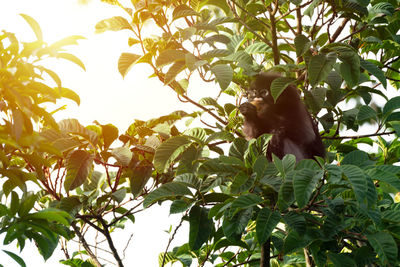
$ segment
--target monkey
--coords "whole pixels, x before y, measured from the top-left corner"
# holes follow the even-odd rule
[[[272,97],[270,91],[271,83],[281,75],[269,72],[260,72],[250,86],[248,101],[239,106],[239,111],[244,117],[243,129],[246,139],[256,138],[265,133],[273,134],[267,149],[267,159],[272,162],[272,153],[281,159],[287,154],[291,154],[295,155],[297,161],[304,159],[314,159],[314,156],[324,157],[325,153],[325,149],[320,136],[317,125],[312,118],[305,105],[301,100],[299,92],[296,86],[290,85],[285,89],[275,102]]]

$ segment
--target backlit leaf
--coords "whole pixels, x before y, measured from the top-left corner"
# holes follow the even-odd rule
[[[30,26],[36,36],[37,40],[42,41],[43,39],[43,35],[40,26],[36,20],[29,16],[25,14],[20,14]]]
[[[64,183],[64,187],[66,191],[70,191],[83,184],[88,177],[89,173],[92,169],[93,157],[91,154],[86,151],[82,150],[76,150],[69,154],[66,160],[66,169],[67,171]]]
[[[173,16],[173,20],[175,20],[182,17],[193,16],[199,16],[200,14],[188,6],[183,4],[178,6],[174,9],[172,16]]]
[[[96,33],[100,33],[104,32],[108,30],[113,31],[117,31],[127,29],[132,29],[132,28],[129,22],[124,18],[120,16],[116,16],[108,19],[105,19],[97,23],[95,27],[96,31]]]
[[[185,150],[186,146],[190,144],[191,142],[190,138],[185,136],[176,136],[170,138],[161,144],[156,150],[154,158],[154,164],[155,168],[159,171],[165,171],[169,166],[169,164],[173,162],[179,155],[181,153]]]
[[[123,78],[124,78],[131,68],[141,57],[140,55],[129,53],[122,53],[118,61],[118,69]]]
[[[83,63],[79,58],[74,55],[67,53],[58,53],[57,56],[57,58],[60,58],[65,59],[73,63],[74,63],[80,67],[84,70],[86,71],[86,69]]]

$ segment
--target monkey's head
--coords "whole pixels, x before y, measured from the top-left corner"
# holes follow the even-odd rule
[[[256,75],[254,79],[251,83],[246,96],[249,102],[251,103],[259,109],[260,109],[262,103],[262,107],[265,107],[265,104],[269,105],[269,106],[274,104],[273,99],[270,94],[270,88],[273,80],[277,78],[281,77],[281,75],[277,73],[271,72],[262,72]]]

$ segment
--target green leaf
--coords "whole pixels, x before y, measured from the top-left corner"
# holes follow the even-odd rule
[[[114,192],[112,192],[111,196],[113,200],[117,202],[119,204],[123,201],[126,195],[126,188],[121,188]]]
[[[40,26],[36,20],[35,20],[31,17],[25,14],[20,14],[20,16],[22,16],[29,25],[33,31],[36,36],[37,40],[39,41],[43,41],[43,35]]]
[[[123,78],[124,78],[131,68],[131,67],[137,63],[137,62],[141,57],[140,55],[129,53],[122,53],[118,61],[118,69]]]
[[[18,195],[15,191],[12,191],[11,194],[11,199],[10,206],[9,210],[11,215],[14,216],[15,216],[18,211],[20,207],[20,203]]]
[[[341,168],[342,169],[344,174],[348,179],[354,191],[357,201],[361,204],[363,203],[366,195],[367,189],[367,185],[365,177],[363,172],[359,167],[352,165],[342,165]]]
[[[97,23],[95,27],[96,31],[96,33],[100,33],[104,32],[108,30],[113,31],[118,31],[122,30],[127,29],[131,30],[132,28],[129,22],[123,17],[119,16],[118,16],[113,17],[108,19],[105,19]]]
[[[272,232],[280,221],[281,217],[280,213],[277,211],[271,211],[268,207],[264,207],[263,209],[259,211],[256,221],[256,231],[257,237],[259,244],[264,244],[268,239],[271,236]]]
[[[57,58],[60,58],[65,59],[73,63],[74,63],[80,67],[84,70],[86,71],[86,69],[83,63],[79,58],[74,55],[67,53],[58,53],[57,56]]]
[[[205,42],[211,45],[212,45],[216,42],[222,43],[224,44],[228,44],[232,41],[231,40],[228,36],[221,34],[217,34],[205,38],[204,41]]]
[[[216,107],[219,112],[223,113],[224,111],[223,107],[220,105],[218,103],[214,98],[210,97],[204,97],[200,99],[199,102],[200,105],[208,106],[212,106]]]
[[[342,253],[338,254],[334,253],[328,253],[328,255],[329,259],[330,259],[335,267],[355,267],[357,266],[355,262],[351,257],[351,254],[347,253]]]
[[[383,71],[379,68],[373,62],[360,58],[360,64],[362,68],[366,70],[373,75],[381,82],[385,89],[387,86],[387,80]]]
[[[82,207],[82,204],[78,196],[72,196],[68,197],[65,197],[60,200],[60,203],[58,208],[61,210],[68,212],[72,217],[76,215]]]
[[[229,150],[229,156],[232,156],[241,159],[243,159],[248,146],[248,141],[242,138],[238,138],[234,140]]]
[[[242,171],[240,171],[234,176],[233,181],[230,187],[230,191],[233,195],[234,194],[246,191],[250,189],[254,184],[256,176],[256,174],[254,174],[250,175]]]
[[[1,250],[4,252],[8,255],[16,262],[22,267],[26,267],[26,265],[23,259],[14,253],[10,251],[5,250]]]
[[[197,16],[201,15],[197,12],[193,10],[193,9],[186,5],[183,4],[178,6],[174,9],[172,16],[173,17],[173,21],[177,19],[182,17],[193,16]]]
[[[198,178],[192,173],[186,173],[179,175],[174,178],[174,182],[178,182],[184,184],[185,184],[190,187],[197,190],[200,188],[202,182],[203,181]]]
[[[276,102],[281,93],[290,85],[293,84],[293,83],[296,79],[288,77],[280,77],[278,78],[273,80],[271,84],[271,89],[270,87],[271,94],[274,100],[274,102]]]
[[[208,218],[208,209],[197,206],[193,206],[189,213],[189,245],[192,250],[196,250],[200,249],[203,244],[207,241],[213,230],[214,225],[213,220]]]
[[[175,136],[170,138],[161,144],[157,149],[154,156],[154,165],[157,170],[162,172],[167,170],[172,162],[182,153],[191,142],[190,138],[185,136]]]
[[[236,213],[233,217],[229,216],[229,211],[225,212],[222,227],[224,233],[228,240],[233,241],[239,241],[248,223],[252,216],[252,212],[253,210],[254,209],[250,208],[248,209],[242,210]]]
[[[304,216],[302,214],[298,213],[295,211],[291,211],[286,214],[285,214],[283,218],[285,222],[289,225],[290,228],[294,230],[300,235],[304,235],[306,231],[307,227],[306,221]]]
[[[192,195],[191,191],[189,190],[187,186],[181,183],[177,182],[171,182],[166,184],[165,184],[148,194],[143,203],[143,205],[146,209],[148,207],[155,202],[165,199],[177,197],[177,196]]]
[[[341,163],[341,165],[345,165],[349,164],[359,166],[357,167],[362,167],[366,165],[370,160],[368,155],[366,152],[359,150],[354,150],[347,154],[346,154]]]
[[[302,169],[298,171],[295,171],[293,182],[294,194],[299,207],[299,208],[303,208],[308,202],[319,180],[322,176],[322,172],[320,171],[315,171],[308,169]]]
[[[193,54],[188,54],[190,53],[186,54],[185,55],[185,61],[187,68],[191,71],[193,71],[199,67],[200,67],[208,63],[208,62],[204,60],[200,60],[196,58]]]
[[[205,143],[208,144],[212,142],[212,141],[219,140],[232,142],[235,138],[232,133],[225,131],[221,131],[223,132],[217,132],[213,133],[206,139]]]
[[[66,191],[72,190],[78,187],[84,183],[88,177],[89,173],[92,169],[93,157],[91,154],[86,151],[82,150],[75,150],[67,156],[66,161],[66,168],[67,172],[64,183],[64,187]]]
[[[387,101],[383,108],[383,115],[386,116],[387,116],[393,111],[400,108],[400,96],[399,96],[391,98],[389,101]]]
[[[152,167],[149,165],[140,164],[134,168],[129,176],[129,177],[131,192],[135,197],[140,195],[144,187],[147,183],[152,174]]]
[[[249,54],[262,54],[270,52],[272,49],[272,48],[268,46],[265,42],[255,42],[246,48],[245,51]]]
[[[307,52],[308,52],[312,45],[312,43],[306,36],[302,35],[297,35],[294,40],[294,42],[296,49],[296,53],[297,57],[301,57],[302,56]]]
[[[186,201],[182,199],[177,199],[173,201],[170,207],[170,214],[175,214],[184,212],[189,209],[192,203],[190,201]]]
[[[325,103],[326,92],[326,88],[320,87],[315,87],[310,90],[304,92],[307,105],[308,105],[313,113],[316,114],[320,111]]]
[[[31,209],[33,208],[35,203],[37,199],[37,197],[35,194],[31,193],[27,193],[26,196],[25,194],[21,200],[21,204],[18,211],[19,216],[22,217],[28,214]]]
[[[223,57],[228,56],[232,53],[228,50],[224,49],[215,49],[206,52],[202,54],[201,55],[201,59],[211,59],[215,57]]]
[[[27,218],[32,219],[41,219],[46,220],[49,222],[55,222],[68,226],[70,225],[68,219],[72,218],[71,217],[66,211],[58,210],[60,209],[51,208],[47,208],[38,212],[27,215]]]
[[[186,57],[186,55],[183,51],[177,50],[165,50],[160,53],[156,60],[156,65],[157,67],[161,67],[172,63],[178,61],[184,61]]]
[[[259,196],[255,194],[251,193],[249,193],[240,196],[232,202],[231,207],[232,210],[239,209],[246,209],[257,205],[263,202],[263,199]]]
[[[296,250],[301,249],[302,252],[303,250],[303,248],[306,247],[309,242],[309,240],[303,236],[301,236],[296,232],[298,231],[290,231],[287,235],[284,241],[283,250],[286,255],[295,252]]]
[[[361,106],[357,115],[357,119],[359,122],[372,119],[375,120],[376,120],[377,116],[377,112],[372,108],[370,106],[364,105],[365,106]]]
[[[279,208],[279,210],[283,212],[284,211],[293,203],[295,199],[292,179],[289,179],[289,177],[286,177],[285,181],[284,181],[279,190],[278,195],[278,200],[277,204]],[[294,172],[290,173],[294,175]]]
[[[383,170],[384,169],[379,169],[379,165],[377,168],[367,170],[366,173],[375,180],[381,181],[386,183],[392,186],[398,190],[400,190],[400,180],[396,174],[389,171]]]
[[[318,84],[320,82],[325,80],[325,79],[331,71],[336,61],[337,57],[336,53],[332,52],[331,53],[325,54],[321,54],[311,57],[308,68],[308,70],[310,85],[314,86]]]
[[[219,177],[230,176],[236,175],[241,168],[242,170],[242,167],[238,165],[233,164],[233,162],[223,162],[222,163],[220,159],[210,159],[201,164],[198,171],[199,174],[211,175],[212,174],[218,174]]]
[[[340,64],[340,71],[341,75],[344,79],[349,87],[351,88],[357,85],[359,81],[360,75],[359,64],[359,60],[357,61],[350,61],[344,62]],[[357,65],[358,62],[358,67]]]
[[[383,266],[396,266],[397,260],[398,248],[396,243],[392,236],[388,233],[384,232],[376,232],[378,233],[371,234],[367,234],[367,239],[375,251],[378,255],[378,258],[380,262]]]
[[[395,10],[395,9],[391,3],[387,2],[381,2],[374,4],[370,9],[370,14],[368,14],[372,17],[373,16],[383,16],[381,15],[391,16],[394,14]]]
[[[39,252],[43,257],[45,261],[49,258],[50,258],[58,244],[58,239],[57,241],[55,234],[54,236],[50,238],[44,235],[39,234],[36,232],[27,232],[26,234],[28,238],[33,240],[38,249]]]
[[[225,90],[229,85],[231,82],[233,78],[233,72],[232,68],[228,65],[220,64],[218,64],[211,67],[211,71],[216,77],[216,79],[220,86],[221,90]]]

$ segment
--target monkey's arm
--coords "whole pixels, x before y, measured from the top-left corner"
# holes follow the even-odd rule
[[[257,121],[258,117],[257,112],[257,107],[252,104],[248,102],[245,102],[239,106],[239,110],[241,113],[246,119],[246,120]]]
[[[243,125],[243,131],[247,139],[257,138],[262,133],[260,127],[259,123],[260,124],[256,106],[248,102],[245,102],[239,106],[239,110],[244,117],[245,119]]]

